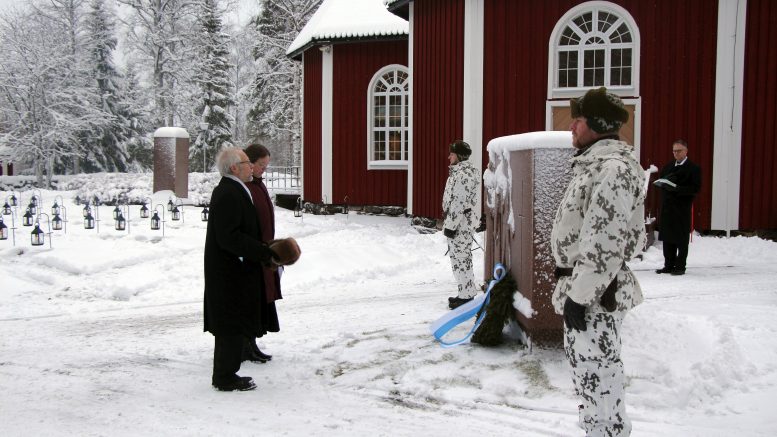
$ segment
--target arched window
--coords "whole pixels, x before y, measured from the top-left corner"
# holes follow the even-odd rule
[[[614,93],[624,96],[639,96],[638,88],[639,70],[639,34],[635,23],[629,13],[620,6],[608,2],[594,1],[579,5],[568,12],[557,24],[550,42],[550,98],[567,97],[580,94],[581,90],[605,86]]]
[[[368,169],[391,169],[406,168],[408,160],[408,139],[409,113],[408,109],[409,75],[406,67],[399,65],[390,65],[383,68],[374,75],[371,81],[368,96]]]

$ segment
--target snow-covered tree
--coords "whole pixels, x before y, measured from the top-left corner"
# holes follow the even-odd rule
[[[273,138],[275,143],[288,145],[291,150],[281,150],[279,158],[289,164],[299,165],[301,142],[301,97],[300,92],[302,80],[300,64],[287,58],[285,52],[318,6],[321,0],[264,0],[263,9],[254,22],[259,34],[254,50],[256,62],[256,75],[251,93],[254,104],[249,114],[253,135],[257,137]]]
[[[125,21],[128,30],[127,43],[134,52],[130,59],[143,65],[150,73],[149,81],[154,99],[152,125],[157,127],[168,126],[185,126],[191,117],[187,112],[191,113],[189,95],[185,87],[191,83],[190,73],[192,69],[193,49],[191,42],[197,38],[193,31],[195,27],[194,20],[196,12],[201,0],[115,0],[119,3],[130,7],[133,13]]]
[[[0,107],[5,122],[0,137],[0,143],[12,151],[14,160],[32,163],[40,185],[45,173],[48,186],[56,167],[78,159],[84,154],[83,136],[98,133],[109,119],[97,104],[99,100],[94,87],[87,86],[88,78],[81,63],[80,50],[81,46],[77,2],[51,0],[46,10],[35,8],[34,12],[10,14],[0,19],[0,88],[5,102]]]
[[[198,61],[194,80],[200,89],[200,99],[196,106],[200,116],[194,147],[190,152],[190,168],[206,172],[210,168],[216,153],[222,146],[232,146],[232,126],[235,122],[229,108],[235,104],[232,97],[233,87],[230,80],[232,68],[229,61],[229,38],[222,30],[222,22],[217,0],[203,0],[198,18],[198,26],[200,30],[200,41]]]

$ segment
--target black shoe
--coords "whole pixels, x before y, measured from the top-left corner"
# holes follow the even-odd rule
[[[674,269],[668,267],[664,267],[661,269],[659,269],[654,272],[658,274],[672,273]]]
[[[684,275],[685,273],[685,269],[683,268],[676,268],[671,271],[671,275],[676,276]]]
[[[459,298],[457,297],[453,296],[455,297],[449,297],[448,300],[449,303],[454,301]]]
[[[220,391],[246,391],[255,389],[256,385],[253,381],[251,377],[239,377],[239,378],[231,382],[223,384],[212,384],[216,389]]]
[[[264,363],[270,360],[271,356],[262,353],[256,344],[254,340],[247,340],[244,344],[242,353],[241,362],[249,361],[253,362]]]
[[[457,308],[462,305],[473,300],[473,298],[460,298],[456,297],[449,301],[449,309],[453,309]]]
[[[272,355],[266,354],[257,348],[255,352],[255,357],[256,357],[264,361],[259,361],[262,362],[266,362],[271,360],[272,359]]]

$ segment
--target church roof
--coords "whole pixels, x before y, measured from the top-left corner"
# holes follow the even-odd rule
[[[380,39],[384,37],[395,37],[409,35],[409,27],[408,22],[388,11],[383,0],[324,0],[321,5],[285,52],[291,57],[297,57],[310,46],[332,42],[365,39]]]

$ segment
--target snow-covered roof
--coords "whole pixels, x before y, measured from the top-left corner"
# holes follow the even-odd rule
[[[295,57],[311,45],[317,42],[339,40],[348,40],[386,36],[409,35],[409,26],[407,21],[389,12],[382,0],[324,0],[319,8],[289,47],[286,52],[288,56]]]

